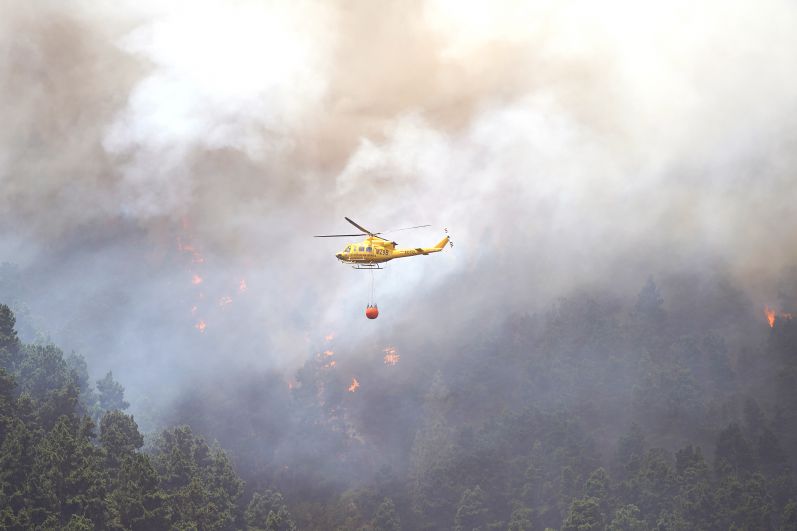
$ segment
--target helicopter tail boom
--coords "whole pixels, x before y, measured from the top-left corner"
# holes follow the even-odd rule
[[[413,255],[427,255],[438,252],[442,251],[449,242],[449,237],[447,236],[433,247],[423,248],[419,247],[414,249],[401,251],[402,255],[408,256]]]

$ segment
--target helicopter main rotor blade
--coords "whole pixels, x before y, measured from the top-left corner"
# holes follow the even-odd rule
[[[363,232],[373,236],[374,234],[373,232],[366,229],[347,217],[344,217],[348,222]]]
[[[346,237],[363,236],[368,235],[363,233],[359,233],[357,234],[347,234],[325,235],[314,235],[313,237],[319,238],[336,237]]]
[[[375,233],[376,234],[385,234],[407,230],[409,230],[419,228],[429,227],[432,225],[427,224],[426,225],[422,225],[416,226],[397,229],[393,229],[388,231],[384,231]]]

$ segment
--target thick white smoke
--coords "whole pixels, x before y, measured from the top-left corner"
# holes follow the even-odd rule
[[[456,334],[457,325],[499,304],[514,309],[542,308],[572,286],[616,282],[633,293],[649,274],[710,265],[731,272],[759,302],[772,299],[780,270],[795,263],[793,200],[797,195],[795,148],[797,95],[797,8],[788,1],[760,2],[606,2],[271,2],[117,3],[112,11],[89,3],[5,3],[0,34],[0,120],[0,259],[16,263],[40,280],[33,292],[53,318],[46,332],[61,340],[92,322],[68,325],[58,319],[92,307],[105,293],[117,327],[89,363],[99,371],[120,366],[127,386],[147,385],[150,369],[188,374],[233,363],[294,368],[324,333],[391,340],[391,325],[381,319],[365,330],[361,313],[368,296],[368,279],[337,264],[332,256],[342,242],[312,240],[311,234],[348,231],[345,214],[376,230],[431,223],[436,230],[397,234],[400,244],[433,244],[448,226],[457,245],[443,254],[395,264],[378,278],[377,289],[386,315],[438,315],[422,325]],[[447,290],[456,312],[424,311],[424,296],[437,288]],[[177,236],[202,250],[205,262],[191,265],[175,248]],[[208,331],[199,337],[191,307],[206,314]],[[216,301],[233,295],[234,317]],[[205,277],[201,288],[191,287],[192,268]],[[233,293],[241,278],[249,282],[247,295]]]

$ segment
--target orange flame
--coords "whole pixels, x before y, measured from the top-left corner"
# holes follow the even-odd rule
[[[194,285],[198,285],[202,283],[203,282],[203,278],[197,274],[194,274],[192,278],[192,282]]]
[[[317,356],[317,358],[321,363],[325,363],[321,366],[327,370],[336,366],[336,360],[328,360],[334,355],[334,351],[330,350],[326,350]]]
[[[393,366],[397,364],[400,359],[400,355],[396,351],[395,347],[388,347],[384,349],[385,355],[383,359],[384,360],[384,364]]]
[[[334,338],[334,332],[332,332],[324,337],[325,341],[327,341],[328,342],[333,340]]]
[[[764,312],[770,327],[774,329],[775,321],[779,319],[784,320],[790,320],[794,317],[792,313],[784,312],[780,312],[780,315],[774,310],[765,305]]]
[[[245,279],[241,279],[241,280],[239,283],[238,291],[242,293],[248,290],[247,285]]]
[[[199,333],[204,333],[205,330],[207,326],[203,319],[198,322],[193,326],[201,332]]]
[[[770,327],[773,329],[776,318],[776,312],[772,309],[771,309],[767,306],[765,306],[764,312],[768,321]]]
[[[351,392],[355,392],[358,387],[359,389],[360,385],[357,379],[353,377],[351,385],[348,387],[348,391]]]

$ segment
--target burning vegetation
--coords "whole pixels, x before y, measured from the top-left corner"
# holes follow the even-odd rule
[[[776,312],[773,308],[772,310],[769,306],[765,306],[764,313],[770,328],[774,328],[775,325],[778,320],[792,320],[792,314],[785,312]]]
[[[318,357],[321,363],[323,368],[328,369],[334,368],[337,364],[336,360],[332,359],[335,353],[332,350],[328,349],[323,351],[319,357]]]
[[[383,358],[384,364],[392,366],[396,365],[400,361],[400,356],[394,347],[386,347],[384,350],[385,354]]]

